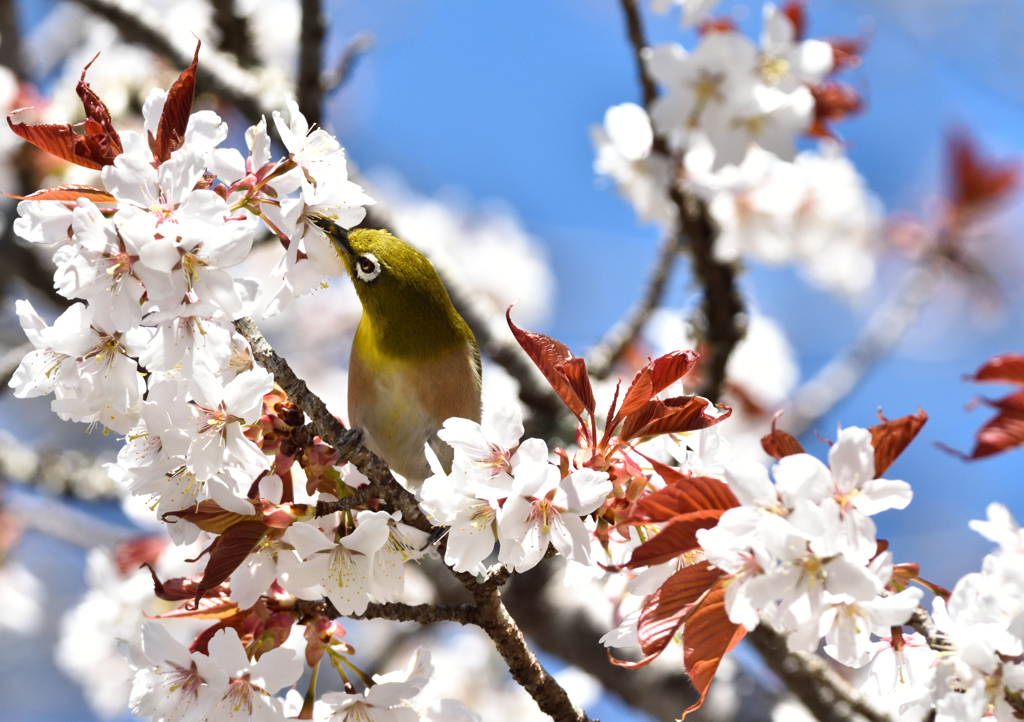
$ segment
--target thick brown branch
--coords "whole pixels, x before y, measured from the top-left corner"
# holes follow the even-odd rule
[[[285,360],[279,357],[250,318],[243,318],[235,321],[235,328],[249,343],[254,356],[261,366],[273,374],[276,382],[288,394],[289,400],[303,410],[315,426],[319,437],[338,451],[341,460],[351,463],[376,486],[381,498],[388,504],[402,512],[404,523],[428,532],[432,527],[419,508],[413,495],[402,487],[394,478],[385,461],[368,450],[362,443],[362,431],[358,429],[349,430],[336,418],[332,415],[323,401],[309,390],[304,381],[298,378]]]
[[[477,623],[477,608],[471,604],[449,605],[440,605],[428,604],[412,605],[401,603],[370,603],[364,613],[356,615],[348,615],[354,619],[385,619],[399,621],[413,621],[424,625],[439,622],[451,622],[467,625]]]
[[[297,82],[297,96],[300,109],[311,126],[318,126],[322,124],[322,109],[323,89],[321,81],[322,55],[326,21],[322,12],[321,0],[301,0],[301,16],[299,72]]]
[[[721,397],[728,358],[744,335],[743,318],[744,308],[736,283],[736,268],[733,264],[720,262],[714,256],[713,249],[716,232],[705,204],[702,200],[682,192],[674,183],[669,194],[678,211],[678,231],[693,257],[694,273],[703,291],[702,312],[705,326],[702,330],[707,346],[707,352],[704,357],[705,385],[698,393],[716,402]],[[653,80],[647,72],[643,57],[646,41],[637,0],[621,0],[642,86],[645,105],[649,109],[657,94]],[[663,137],[656,137],[652,151],[671,158]]]
[[[875,709],[866,702],[860,692],[852,687],[821,658],[812,654],[790,652],[787,647],[786,638],[770,629],[766,624],[762,624],[747,636],[769,666],[820,722],[854,722],[862,718],[874,722],[891,722],[889,715]]]
[[[322,440],[336,448],[341,458],[352,463],[379,488],[384,501],[401,510],[405,522],[424,530],[430,530],[431,526],[416,504],[415,497],[397,483],[383,460],[369,452],[361,443],[362,433],[359,429],[348,430],[330,413],[322,400],[310,391],[304,382],[296,376],[286,361],[279,357],[250,318],[242,318],[235,322],[235,328],[247,340],[258,363],[273,374],[276,382],[311,420]],[[513,677],[531,694],[541,709],[558,721],[583,722],[589,718],[570,701],[566,693],[542,666],[528,647],[515,622],[502,604],[497,587],[508,579],[508,572],[502,569],[481,584],[471,575],[457,575],[477,603],[474,622],[486,632],[509,667]]]
[[[584,722],[590,718],[571,701],[565,691],[544,668],[527,645],[520,629],[503,604],[498,590],[485,585],[469,584],[467,588],[473,596],[477,605],[477,624],[486,632],[505,661],[514,679],[530,693],[542,711],[549,715],[557,722]]]
[[[912,268],[892,296],[873,313],[853,345],[831,361],[812,378],[797,389],[786,412],[780,419],[780,427],[796,435],[804,431],[847,396],[873,367],[893,350],[936,291],[946,262],[940,257],[933,257]]]
[[[678,234],[670,234],[664,241],[652,267],[650,276],[637,303],[605,336],[587,355],[587,364],[591,374],[599,378],[606,378],[611,372],[616,362],[638,335],[660,303],[677,256],[681,248]]]

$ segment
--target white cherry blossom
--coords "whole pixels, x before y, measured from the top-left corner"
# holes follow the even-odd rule
[[[499,525],[500,561],[518,571],[528,570],[540,562],[546,552],[549,542],[563,556],[582,563],[590,563],[590,535],[580,517],[594,511],[604,503],[612,487],[607,474],[587,469],[580,469],[561,480],[557,467],[544,463],[522,465],[517,469],[513,491],[504,504]]]
[[[257,661],[250,661],[236,631],[229,627],[216,633],[209,642],[209,659],[223,671],[227,680],[219,685],[211,685],[215,698],[206,718],[211,722],[241,721],[264,722],[283,720],[282,700],[273,696],[279,690],[296,682],[303,671],[304,666],[301,660],[296,658],[294,651],[280,646],[262,654]]]

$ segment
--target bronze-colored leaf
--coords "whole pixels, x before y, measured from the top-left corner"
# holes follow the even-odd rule
[[[516,340],[542,373],[548,382],[574,415],[582,422],[586,405],[566,376],[564,368],[567,361],[575,358],[566,346],[560,342],[543,334],[525,331],[515,326],[510,317],[511,305],[505,314],[508,324]],[[589,388],[589,379],[586,384]]]
[[[157,159],[162,162],[168,160],[172,152],[180,147],[183,142],[194,98],[195,79],[201,42],[197,41],[197,45],[192,63],[180,75],[168,91],[167,96],[158,125],[155,141]]]
[[[82,101],[86,117],[85,128],[87,141],[94,156],[111,160],[123,152],[123,147],[119,136],[114,127],[110,112],[104,103],[85,80],[86,72],[99,55],[99,52],[83,69],[80,80],[76,86],[76,91]]]
[[[787,456],[806,452],[797,439],[789,433],[776,428],[777,421],[782,412],[780,411],[772,418],[771,432],[760,439],[764,451],[776,459],[781,459]]]
[[[631,507],[624,523],[631,525],[665,522],[680,515],[710,509],[724,511],[740,505],[733,493],[725,483],[712,477],[692,476],[654,460],[649,459],[654,469],[666,482],[666,487],[639,498]]]
[[[699,700],[684,711],[681,719],[702,705],[710,685],[725,654],[736,646],[746,633],[745,627],[729,622],[725,607],[725,589],[720,586],[713,589],[687,618],[683,631],[684,665],[691,682],[700,695]]]
[[[165,521],[170,517],[183,519],[194,524],[204,531],[216,534],[222,534],[234,526],[242,522],[258,521],[262,524],[264,508],[269,504],[263,500],[255,500],[256,507],[253,515],[244,515],[225,510],[212,500],[205,500],[195,505],[179,511],[166,512],[162,517]]]
[[[632,569],[645,566],[651,566],[671,560],[700,547],[695,534],[699,530],[715,527],[724,511],[719,509],[706,509],[681,515],[671,520],[653,537],[633,550],[631,558],[626,567]]]
[[[731,408],[719,405],[714,407],[709,400],[698,396],[683,396],[663,401],[656,399],[651,400],[636,412],[626,417],[620,437],[625,441],[652,436],[698,430],[715,425],[723,421],[731,415]],[[719,411],[718,416],[707,413],[709,406]]]
[[[920,407],[917,413],[909,415],[893,420],[887,420],[878,412],[882,423],[869,428],[872,435],[872,443],[875,453],[875,478],[880,478],[883,474],[916,436],[928,419],[927,415]]]
[[[111,194],[103,190],[84,185],[66,184],[40,190],[25,196],[9,194],[4,193],[5,196],[21,200],[41,201],[45,200],[71,202],[77,202],[79,198],[86,198],[96,203],[116,203],[117,199]]]
[[[1024,354],[1006,353],[995,357],[986,362],[971,378],[976,381],[1004,382],[1024,385]]]
[[[268,529],[261,521],[245,521],[236,524],[214,541],[209,548],[209,558],[202,579],[197,586],[195,600],[197,604],[202,597],[222,584],[260,544]]]

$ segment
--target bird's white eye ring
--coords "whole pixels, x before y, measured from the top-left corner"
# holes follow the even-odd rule
[[[377,258],[371,253],[364,253],[357,258],[355,264],[356,273],[359,279],[368,283],[374,281],[379,275],[381,270],[381,266]]]

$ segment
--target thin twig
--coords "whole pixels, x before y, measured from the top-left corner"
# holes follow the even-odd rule
[[[744,307],[736,283],[736,266],[718,261],[713,252],[716,231],[704,201],[680,190],[674,183],[668,194],[678,210],[679,232],[693,258],[694,273],[703,291],[702,311],[705,325],[703,332],[708,352],[704,357],[705,385],[698,393],[716,402],[722,393],[728,359],[744,334]],[[643,90],[643,99],[648,110],[657,96],[656,87],[646,68],[643,58],[646,41],[637,0],[621,0]],[[673,160],[663,137],[657,136],[651,151]]]
[[[605,336],[587,355],[587,365],[591,374],[602,379],[610,374],[616,362],[634,340],[646,324],[654,310],[659,306],[673,268],[675,260],[681,248],[678,234],[670,234],[664,240],[651,269],[650,276],[645,284],[639,299],[626,316],[614,325]]]
[[[323,89],[321,81],[323,43],[326,21],[322,13],[321,0],[301,0],[301,18],[299,71],[297,82],[297,101],[302,112],[311,126],[318,126],[322,124],[322,107]]]
[[[345,47],[333,68],[322,73],[320,82],[322,90],[325,95],[331,93],[346,83],[351,76],[358,61],[372,48],[376,41],[374,36],[369,33],[361,33],[353,38]]]
[[[953,651],[954,647],[952,640],[936,626],[934,621],[922,607],[918,607],[907,624],[922,635],[931,649],[941,653]]]
[[[767,664],[820,722],[854,722],[863,718],[871,722],[892,722],[889,715],[874,708],[864,699],[863,695],[832,669],[825,661],[816,655],[789,651],[785,637],[771,630],[767,624],[761,624],[747,636]]]
[[[907,330],[936,292],[946,261],[939,257],[931,257],[912,268],[889,299],[873,313],[853,345],[839,354],[812,378],[797,389],[787,410],[780,418],[780,427],[796,435],[806,430],[849,394],[872,368],[892,351],[904,336]]]

